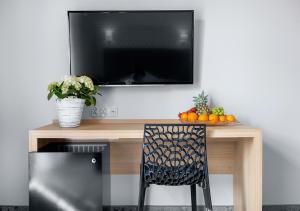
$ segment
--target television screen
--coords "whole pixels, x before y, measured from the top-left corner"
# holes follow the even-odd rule
[[[86,75],[92,78],[96,85],[143,85],[166,84],[193,84],[193,50],[194,16],[193,11],[68,11],[69,20],[71,67],[71,75]]]

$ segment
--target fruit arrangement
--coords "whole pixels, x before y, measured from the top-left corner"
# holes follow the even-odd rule
[[[232,114],[225,114],[224,108],[222,107],[216,107],[210,108],[208,104],[208,95],[205,95],[204,91],[202,91],[199,95],[194,97],[193,99],[194,105],[194,107],[193,107],[187,111],[179,113],[178,116],[182,121],[195,122],[195,121],[206,122],[210,122],[211,124],[215,124],[219,122],[223,123],[226,122],[235,122],[236,120],[235,116]]]

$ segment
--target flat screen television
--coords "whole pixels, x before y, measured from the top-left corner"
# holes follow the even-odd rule
[[[68,11],[69,25],[70,55],[71,75],[86,75],[92,78],[96,85],[145,85],[168,84],[193,84],[193,64],[194,12],[190,10],[169,10],[165,11]]]

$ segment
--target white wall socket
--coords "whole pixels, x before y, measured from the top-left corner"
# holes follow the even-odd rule
[[[118,115],[118,108],[114,106],[110,107],[107,107],[106,110],[106,115],[107,113],[106,117],[117,117]]]
[[[90,111],[90,116],[95,118],[97,117],[101,117],[103,118],[108,117],[112,118],[113,117],[117,117],[118,115],[118,108],[115,106],[110,106],[108,107],[93,107]]]

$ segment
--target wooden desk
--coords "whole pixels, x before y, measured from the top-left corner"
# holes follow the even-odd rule
[[[216,174],[234,174],[234,205],[236,211],[262,211],[262,133],[260,129],[243,126],[213,126],[207,128],[207,144],[208,152],[209,172]],[[141,147],[143,135],[144,123],[179,123],[179,120],[84,120],[79,128],[59,128],[58,123],[54,123],[29,131],[29,152],[38,151],[39,147],[43,146],[49,142],[60,141],[88,141],[95,140],[101,142],[110,142],[111,174],[139,174],[139,167],[141,155]]]

